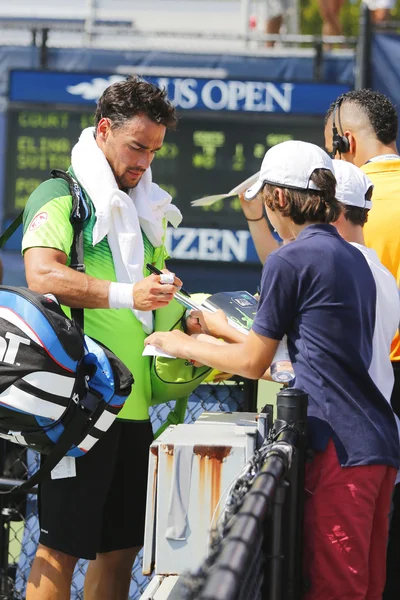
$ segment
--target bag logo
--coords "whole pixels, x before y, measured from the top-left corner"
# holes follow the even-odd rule
[[[0,361],[9,364],[15,364],[16,357],[21,344],[30,346],[30,340],[6,331],[5,338],[0,336]],[[7,344],[6,339],[9,340]]]
[[[42,224],[46,222],[48,218],[48,213],[46,212],[42,212],[37,215],[34,218],[31,223],[29,227],[29,231],[33,231],[39,228]]]

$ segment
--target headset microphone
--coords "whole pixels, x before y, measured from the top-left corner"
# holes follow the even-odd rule
[[[340,114],[340,107],[343,101],[343,98],[340,98],[335,104],[333,111],[332,118],[332,154],[334,158],[337,153],[342,154],[349,152],[350,146],[348,138],[343,134],[343,130],[341,125]],[[341,132],[340,135],[336,125],[336,114]]]

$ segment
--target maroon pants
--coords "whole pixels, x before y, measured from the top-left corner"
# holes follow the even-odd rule
[[[385,586],[386,564],[386,552],[388,533],[388,519],[392,494],[397,470],[392,467],[377,465],[341,468],[334,444],[331,439],[326,450],[316,454],[312,462],[307,465],[305,486],[306,490],[304,529],[304,575],[310,586],[304,597],[307,600],[380,600]]]

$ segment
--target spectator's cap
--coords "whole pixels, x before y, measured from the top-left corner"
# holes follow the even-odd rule
[[[245,200],[253,200],[267,183],[278,187],[301,190],[320,190],[310,178],[314,171],[318,169],[327,169],[333,173],[333,165],[332,160],[326,152],[317,146],[313,144],[301,141],[286,141],[274,146],[267,151],[263,160],[258,181],[245,192]]]
[[[335,159],[333,161],[335,178],[337,182],[336,191],[336,199],[345,205],[358,207],[368,209],[372,209],[372,204],[371,200],[366,198],[369,191],[374,188],[372,181],[357,167],[351,163]]]

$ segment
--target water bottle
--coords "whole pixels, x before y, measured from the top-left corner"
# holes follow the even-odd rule
[[[287,343],[287,336],[285,336],[280,342],[271,364],[270,369],[271,377],[273,381],[280,383],[287,383],[293,380],[295,376],[292,364],[290,360]]]

